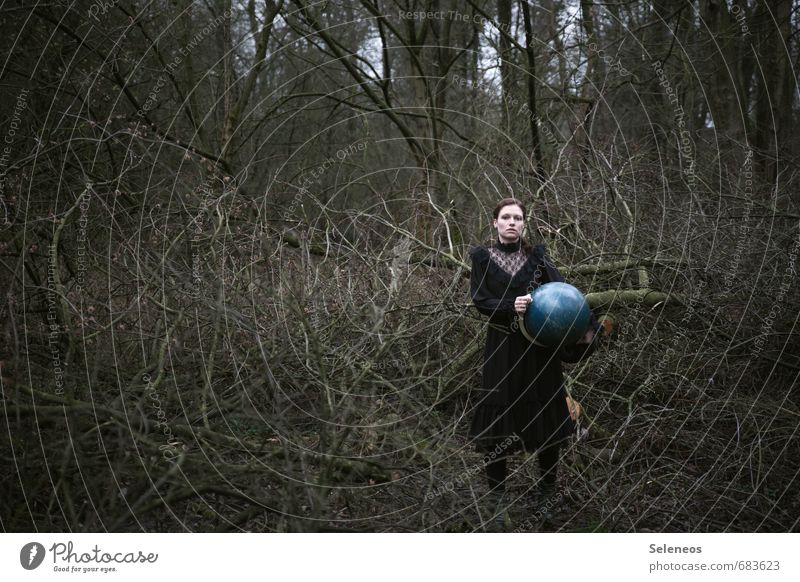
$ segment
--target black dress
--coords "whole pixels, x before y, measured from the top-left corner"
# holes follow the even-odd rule
[[[569,414],[565,398],[561,360],[577,361],[595,349],[596,341],[587,346],[570,346],[560,349],[539,346],[529,341],[518,327],[514,303],[516,297],[528,294],[540,284],[564,279],[546,255],[544,245],[538,245],[526,256],[519,241],[507,244],[497,242],[489,247],[481,246],[472,248],[471,297],[478,311],[489,316],[482,380],[470,429],[470,436],[479,451],[504,450],[508,453],[523,447],[528,453],[561,442],[572,434],[575,428]],[[591,324],[596,331],[601,327],[592,315]]]

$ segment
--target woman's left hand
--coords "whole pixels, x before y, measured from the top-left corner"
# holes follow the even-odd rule
[[[515,300],[514,307],[515,311],[520,314],[524,314],[529,304],[532,300],[530,295],[517,296]]]

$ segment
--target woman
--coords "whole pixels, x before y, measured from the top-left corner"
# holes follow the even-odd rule
[[[506,454],[522,448],[537,455],[542,474],[538,489],[540,507],[552,508],[556,497],[556,472],[560,445],[574,430],[565,399],[561,361],[576,362],[594,350],[600,327],[593,315],[589,329],[577,344],[556,349],[539,346],[527,340],[518,326],[517,315],[524,314],[531,299],[530,293],[540,284],[564,280],[545,253],[544,244],[533,247],[522,239],[525,217],[525,206],[513,197],[499,201],[493,212],[493,225],[497,232],[497,240],[491,245],[472,248],[471,295],[478,312],[490,316],[484,358],[482,385],[469,433],[479,452],[488,453],[486,471],[495,512],[495,525],[509,525],[503,496],[507,471]]]

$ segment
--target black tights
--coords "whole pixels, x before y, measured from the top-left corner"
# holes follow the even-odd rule
[[[559,457],[559,445],[553,445],[539,450],[537,456],[544,482],[551,485],[555,484],[556,480],[556,470]],[[492,491],[504,491],[507,474],[507,458],[504,454],[494,460],[486,464],[486,471],[489,483],[489,486]]]

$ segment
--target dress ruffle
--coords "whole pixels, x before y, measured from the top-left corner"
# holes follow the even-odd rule
[[[530,402],[521,403],[510,408],[493,405],[480,405],[475,411],[470,428],[470,437],[478,451],[488,452],[499,447],[508,452],[522,450],[531,453],[545,447],[568,439],[575,432],[575,425],[568,413],[565,400],[561,398],[556,404],[555,400],[552,405],[543,407]]]

